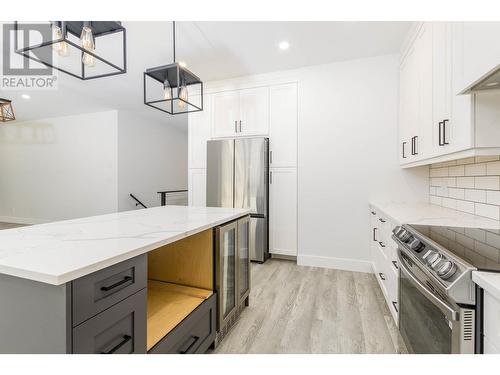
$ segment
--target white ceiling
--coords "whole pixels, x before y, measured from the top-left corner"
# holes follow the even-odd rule
[[[398,52],[401,44],[410,26],[411,22],[178,22],[177,27],[177,61],[186,61],[189,69],[205,81],[215,80],[251,74],[261,73]],[[31,99],[25,100],[20,97],[25,91],[3,92],[2,96],[11,98],[19,120],[26,120],[118,108],[137,111],[146,116],[185,129],[185,117],[170,116],[145,106],[143,102],[142,72],[147,68],[172,62],[172,22],[124,22],[127,32],[128,74],[87,81],[82,81],[59,72],[58,91],[30,91]],[[290,42],[290,48],[283,52],[277,45],[283,40]]]

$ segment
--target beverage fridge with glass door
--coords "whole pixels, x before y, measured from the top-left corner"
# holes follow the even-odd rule
[[[216,344],[225,335],[243,308],[249,304],[250,282],[250,216],[247,216],[216,228],[215,236],[216,266],[216,289],[218,298],[217,319],[217,335]]]

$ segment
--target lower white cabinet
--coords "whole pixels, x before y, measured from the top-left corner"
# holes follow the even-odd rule
[[[500,354],[500,301],[490,294],[485,291],[484,296],[484,354]]]
[[[269,178],[269,250],[271,254],[293,256],[297,256],[297,173],[296,168],[271,168]]]
[[[382,291],[388,307],[395,322],[398,326],[399,318],[399,267],[397,259],[397,245],[392,239],[392,230],[395,225],[384,213],[373,207],[370,207],[370,252],[373,271]]]
[[[188,206],[195,206],[206,207],[206,169],[202,168],[203,169],[189,169],[188,176]]]

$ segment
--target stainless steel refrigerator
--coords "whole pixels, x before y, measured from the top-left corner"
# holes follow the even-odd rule
[[[268,175],[269,163],[268,158],[269,142],[268,138],[260,137],[254,138],[227,139],[207,141],[207,206],[216,207],[251,208],[250,233],[250,256],[252,261],[263,262],[269,257],[268,225],[268,206],[269,202],[268,183]]]

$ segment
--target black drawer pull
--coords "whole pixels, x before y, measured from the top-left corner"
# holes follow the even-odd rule
[[[398,312],[397,306],[397,302],[393,301],[392,300],[392,304],[396,312]]]
[[[101,352],[101,354],[112,354],[115,352],[133,338],[129,335],[123,335],[123,340],[118,344],[110,350],[107,352]]]
[[[100,288],[103,291],[108,291],[113,289],[127,282],[132,280],[132,277],[130,276],[125,276],[123,279],[109,286],[104,286]]]
[[[377,242],[376,233],[376,232],[378,228],[374,227],[376,228],[373,228],[373,241]]]
[[[396,269],[397,271],[399,269],[397,263],[397,261],[392,261],[392,263]]]
[[[180,350],[180,354],[184,354],[188,353],[191,348],[198,342],[199,338],[198,336],[191,336],[187,342],[190,342],[186,349]]]
[[[379,241],[379,245],[383,248],[387,247],[386,246],[383,242]]]
[[[371,212],[372,215],[376,215],[376,212],[372,211]]]
[[[383,273],[379,273],[380,279],[385,281],[386,280],[384,274]]]
[[[387,221],[381,218],[379,218],[379,221],[383,223],[384,223],[386,222]]]

